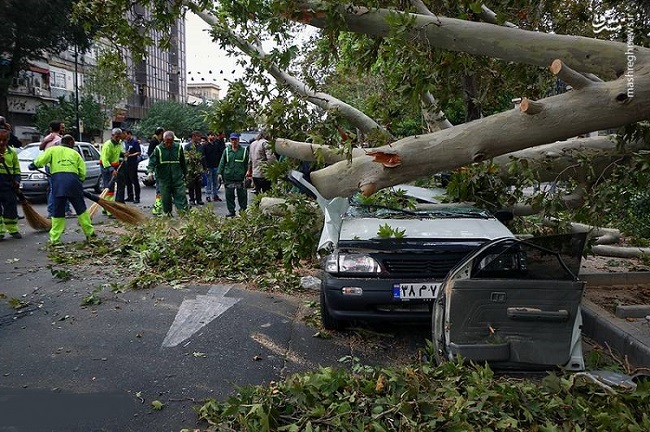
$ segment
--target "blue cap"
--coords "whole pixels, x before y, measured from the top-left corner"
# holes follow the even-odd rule
[[[233,138],[239,139],[240,135],[239,133],[231,133],[229,137],[231,139],[235,139]]]

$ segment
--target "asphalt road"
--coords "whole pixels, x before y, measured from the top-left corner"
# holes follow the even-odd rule
[[[383,364],[414,354],[424,346],[428,328],[398,329],[398,337],[387,343],[380,337],[369,347],[361,348],[355,335],[338,335],[331,339],[315,338],[316,330],[301,318],[308,310],[305,299],[253,291],[230,285],[190,286],[178,289],[167,286],[118,294],[105,290],[101,293],[102,303],[96,306],[81,306],[81,300],[96,288],[111,281],[111,273],[98,271],[75,274],[71,280],[62,282],[51,274],[47,253],[42,249],[48,234],[33,232],[22,219],[20,223],[24,238],[20,240],[8,238],[0,246],[0,432],[82,431],[178,431],[183,428],[206,428],[192,408],[208,398],[222,399],[234,393],[241,386],[276,381],[298,371],[312,370],[322,365],[341,365],[339,359],[349,354],[358,357],[365,364]],[[68,219],[67,230],[61,239],[72,247],[83,238],[75,219]],[[140,208],[149,212],[154,196],[154,188],[144,188]],[[98,214],[94,221],[99,234],[115,223]],[[9,306],[13,298],[29,304],[18,312]],[[215,211],[225,215],[225,203],[216,203]],[[157,400],[163,404],[162,410],[153,410],[151,403]],[[41,214],[46,214],[45,203],[34,205]]]

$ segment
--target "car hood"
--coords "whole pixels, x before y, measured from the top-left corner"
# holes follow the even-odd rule
[[[349,206],[347,198],[337,197],[329,201],[322,196],[316,188],[304,178],[303,174],[297,171],[292,171],[289,178],[315,197],[325,216],[324,225],[319,242],[318,250],[329,249],[337,246],[339,240],[365,240],[378,238],[379,226],[388,224],[393,229],[405,230],[405,238],[458,239],[482,239],[491,240],[505,237],[510,238],[514,237],[511,231],[495,218],[475,218],[459,217],[432,219],[417,218],[407,219],[355,218],[343,217]]]
[[[491,240],[506,237],[510,238],[514,235],[502,224],[497,219],[451,218],[423,219],[392,219],[370,218],[342,218],[339,240],[362,240],[377,239],[380,226],[388,225],[394,230],[404,231],[404,238],[453,239],[480,239]]]

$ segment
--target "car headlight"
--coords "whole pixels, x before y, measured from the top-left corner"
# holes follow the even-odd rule
[[[46,179],[46,175],[42,173],[31,173],[29,176],[29,180],[44,180]]]
[[[333,254],[327,257],[325,264],[325,271],[332,273],[379,273],[381,269],[378,262],[375,259],[368,255],[362,254]]]

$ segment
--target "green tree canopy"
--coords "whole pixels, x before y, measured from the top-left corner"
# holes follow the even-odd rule
[[[79,135],[76,126],[76,108],[75,103],[71,96],[70,98],[60,97],[57,104],[51,105],[42,104],[36,111],[34,118],[34,123],[40,133],[44,135],[48,133],[49,123],[54,120],[65,122],[67,132],[71,134],[77,139]],[[100,135],[104,125],[104,116],[100,106],[91,96],[82,96],[79,102],[79,118],[82,120],[84,128],[84,139],[88,139],[95,135]]]
[[[26,69],[28,61],[42,58],[47,53],[57,54],[75,44],[79,51],[83,52],[89,48],[93,32],[93,26],[77,24],[72,21],[72,10],[75,0],[2,0],[0,4],[0,14],[2,18],[0,36],[0,113],[8,113],[7,101],[8,91],[13,79],[21,70]]]
[[[197,130],[208,133],[208,126],[205,121],[205,117],[208,106],[204,104],[197,106],[192,106],[174,101],[164,101],[155,103],[149,110],[147,116],[144,118],[133,127],[134,133],[143,138],[153,135],[157,127],[162,127],[166,130],[172,130],[179,137],[189,137],[192,131]]]

